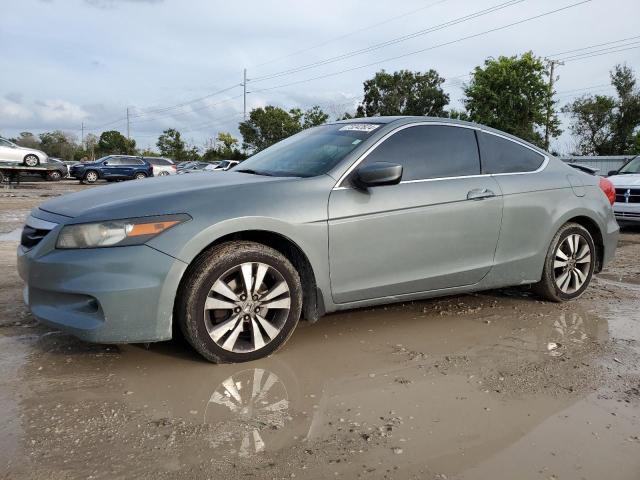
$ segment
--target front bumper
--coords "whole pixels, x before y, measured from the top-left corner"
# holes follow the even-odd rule
[[[121,247],[69,250],[58,250],[53,248],[60,226],[53,230],[33,249],[27,250],[22,246],[18,246],[18,272],[25,282],[24,299],[33,315],[41,322],[68,332],[86,341],[105,343],[121,343],[152,342],[170,339],[172,332],[172,316],[174,300],[180,280],[186,268],[186,264],[146,245]]]
[[[640,224],[640,203],[630,203],[616,202],[613,206],[614,212],[616,219],[619,223],[631,223]]]

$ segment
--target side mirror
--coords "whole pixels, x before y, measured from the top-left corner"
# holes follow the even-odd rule
[[[398,164],[383,162],[376,162],[363,166],[356,171],[353,180],[356,187],[363,189],[374,186],[393,185],[397,184],[401,181],[403,172],[403,167]]]
[[[618,170],[610,170],[607,175],[608,176],[612,176],[617,174],[618,172]]]

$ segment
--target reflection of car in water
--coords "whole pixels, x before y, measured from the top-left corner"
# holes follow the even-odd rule
[[[269,426],[266,433],[268,439],[269,430],[279,430],[283,428],[290,418],[288,393],[285,385],[276,374],[271,371],[260,368],[253,368],[237,372],[221,382],[212,394],[205,408],[204,419],[207,424],[222,421],[241,422],[245,423],[240,428],[241,435],[240,445],[231,453],[236,453],[243,458],[261,452],[265,449],[264,426]],[[213,442],[213,446],[218,447],[220,443],[229,442],[228,433],[217,429],[218,437]]]
[[[414,362],[404,363],[401,356],[381,358],[379,349],[368,348],[354,352],[349,346],[360,338],[356,333],[330,338],[336,349],[350,352],[349,356],[332,355],[324,345],[311,341],[314,335],[310,332],[298,339],[304,343],[304,361],[300,361],[300,351],[262,359],[253,367],[224,364],[212,369],[190,357],[183,359],[165,355],[171,346],[155,346],[150,350],[132,349],[127,352],[131,359],[113,374],[126,380],[126,388],[136,391],[125,400],[148,408],[153,414],[208,424],[213,432],[210,441],[216,455],[245,457],[288,447],[295,443],[323,439],[335,432],[328,422],[338,423],[355,435],[369,434],[394,416],[402,416],[413,437],[425,442],[422,454],[433,460],[448,455],[452,444],[466,451],[465,460],[473,461],[473,452],[486,456],[503,449],[576,400],[562,398],[545,401],[534,407],[527,396],[504,402],[503,397],[486,392],[484,384],[469,380],[468,371],[431,372]],[[458,325],[469,335],[468,346],[461,349],[477,363],[499,351],[506,356],[518,355],[522,362],[548,360],[547,343],[556,341],[559,353],[608,338],[608,322],[581,311],[568,311],[547,318],[513,338],[509,338],[510,326],[499,332],[486,333],[481,337],[465,323]],[[399,323],[412,321],[413,315],[404,318],[396,312],[378,312],[382,322],[373,326],[378,337],[386,339],[396,331]],[[498,428],[489,428],[487,417],[477,413],[487,406],[507,421]],[[438,318],[437,325],[421,327],[418,335],[427,336],[450,321]],[[412,378],[410,387],[393,382],[398,377]],[[452,395],[466,398],[465,402],[451,402]],[[141,361],[154,367],[140,369]]]

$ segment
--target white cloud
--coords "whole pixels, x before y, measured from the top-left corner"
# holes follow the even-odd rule
[[[32,117],[32,112],[23,105],[6,97],[4,98],[0,98],[0,117],[2,120],[2,124],[6,126],[14,122],[18,122],[26,120]]]
[[[64,100],[55,99],[55,100],[36,101],[35,109],[39,117],[44,123],[59,122],[62,124],[78,123],[88,117],[88,112],[78,105],[72,103]]]

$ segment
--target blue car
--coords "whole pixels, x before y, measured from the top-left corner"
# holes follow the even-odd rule
[[[112,155],[103,157],[92,163],[82,163],[74,165],[70,168],[69,175],[79,180],[84,183],[94,183],[101,178],[108,181],[141,179],[153,176],[153,166],[147,161],[141,157],[121,155]]]

